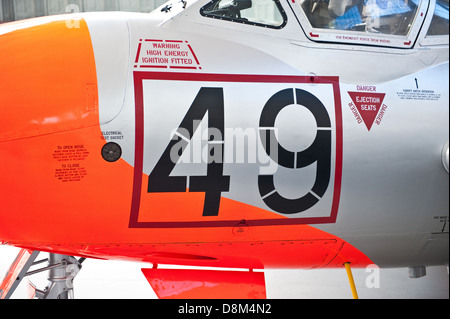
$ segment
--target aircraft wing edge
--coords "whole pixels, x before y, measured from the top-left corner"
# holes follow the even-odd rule
[[[148,281],[159,299],[266,299],[265,277],[263,272],[245,271],[202,270],[194,269],[161,269],[155,268],[149,269],[143,268],[142,271]]]

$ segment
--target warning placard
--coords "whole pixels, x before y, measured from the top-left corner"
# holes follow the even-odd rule
[[[383,104],[384,96],[385,98],[385,93],[363,92],[348,92],[351,98],[367,128],[369,132]]]
[[[135,62],[135,68],[152,69],[164,68],[165,69],[185,69],[190,70],[201,69],[200,63],[192,47],[188,41],[178,40],[143,39],[141,39],[138,45]]]

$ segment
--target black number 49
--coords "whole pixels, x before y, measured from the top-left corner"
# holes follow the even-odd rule
[[[281,166],[290,169],[300,169],[313,164],[317,164],[315,183],[309,193],[297,199],[287,199],[277,192],[274,183],[274,175],[258,175],[258,185],[260,194],[264,202],[273,210],[283,214],[291,214],[303,212],[316,204],[325,193],[329,185],[331,169],[331,125],[329,116],[326,109],[319,99],[310,93],[300,89],[285,89],[274,94],[266,103],[260,117],[260,132],[269,131],[270,135],[260,134],[261,141],[268,155]],[[148,193],[185,192],[205,192],[203,216],[218,216],[222,192],[228,192],[230,185],[230,176],[223,175],[224,143],[224,101],[223,88],[201,88],[195,99],[170,142],[148,178]],[[306,107],[313,115],[317,124],[317,133],[314,142],[305,150],[295,153],[287,150],[280,145],[276,137],[272,136],[277,116],[284,107],[294,104],[295,100],[300,107]],[[207,112],[208,114],[208,129],[213,129],[221,134],[209,134],[207,172],[206,176],[189,176],[189,182],[186,176],[169,176]],[[268,151],[274,148],[269,141],[275,141],[277,151],[275,156]],[[172,152],[176,145],[178,152]]]

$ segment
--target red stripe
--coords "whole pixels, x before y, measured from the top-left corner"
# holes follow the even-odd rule
[[[146,68],[167,68],[167,66],[155,65],[142,65],[139,67]]]
[[[138,47],[138,51],[136,56],[135,63],[138,63],[141,50],[142,44],[143,43],[139,43]]]
[[[171,69],[197,69],[197,67],[177,66],[170,66]]]
[[[189,44],[188,45],[188,46],[196,61],[199,66],[200,64],[193,50]]]
[[[341,189],[342,174],[343,158],[343,125],[340,90],[339,81],[338,78],[333,85],[335,105],[336,131],[336,149],[335,170],[335,174],[334,189],[332,205],[330,219],[332,223],[336,222],[340,199]]]
[[[138,223],[139,211],[141,196],[142,177],[143,165],[143,152],[144,134],[143,123],[144,119],[143,96],[143,82],[138,72],[134,72],[135,101],[135,141],[135,160],[134,165],[133,188],[133,192],[131,206],[131,211],[129,225],[130,228],[135,227],[134,225]]]

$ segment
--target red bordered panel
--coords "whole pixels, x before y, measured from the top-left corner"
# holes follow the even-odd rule
[[[341,101],[338,77],[279,76],[273,75],[207,74],[149,72],[135,71],[134,75],[135,97],[135,158],[133,192],[129,228],[171,228],[194,227],[233,227],[245,220],[244,224],[249,226],[288,225],[334,223],[337,216],[341,190],[342,166],[342,145],[343,141]],[[314,184],[312,199],[321,197],[324,192],[329,197],[326,211],[318,215],[304,213],[290,212],[289,207],[294,201],[280,197],[276,190],[266,190],[265,177],[260,176],[256,185],[268,208],[257,207],[239,200],[227,198],[230,182],[235,176],[227,176],[222,167],[217,181],[209,185],[219,190],[215,193],[206,186],[195,191],[191,177],[191,184],[173,191],[163,187],[158,189],[158,183],[151,184],[156,191],[152,190],[148,181],[150,172],[144,172],[145,148],[149,142],[145,133],[149,126],[145,119],[148,105],[157,100],[147,95],[148,83],[159,83],[159,85],[196,85],[200,87],[209,82],[209,87],[201,89],[193,101],[186,102],[183,96],[179,96],[179,104],[192,104],[185,117],[185,121],[203,93],[214,92],[213,99],[222,100],[221,86],[234,85],[238,87],[263,84],[287,88],[274,95],[266,103],[263,113],[271,114],[271,101],[278,97],[293,95],[307,99],[315,96],[307,92],[309,87],[315,87],[316,92],[320,92],[321,87],[327,87],[330,93],[330,103],[334,103],[334,114],[331,114],[332,125],[317,130],[332,132],[333,140],[329,156],[332,169],[326,168],[327,165],[322,165],[329,175],[329,182],[324,190]],[[303,163],[293,155],[297,162],[291,168],[299,168],[310,163]],[[264,121],[261,114],[260,126],[271,125]],[[219,112],[214,109],[204,110],[203,116],[207,112]],[[183,205],[177,206],[176,202],[182,197]],[[240,212],[245,212],[245,217],[241,218]],[[333,113],[333,109],[328,108],[328,113]],[[216,145],[225,142],[216,140]],[[168,108],[162,104],[157,107]],[[280,164],[289,168],[289,164],[284,164]],[[162,156],[159,162],[164,161]],[[321,178],[317,175],[316,180]]]

